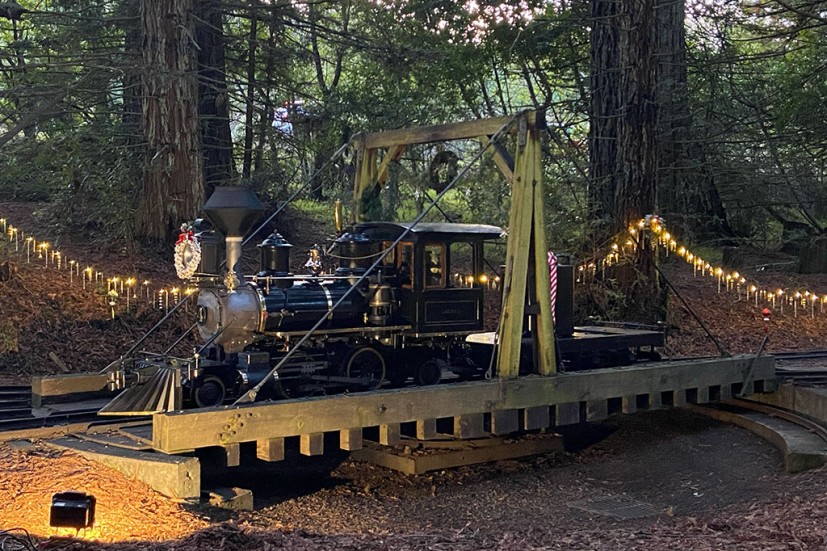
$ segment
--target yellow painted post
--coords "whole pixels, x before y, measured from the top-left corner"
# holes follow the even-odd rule
[[[377,183],[377,153],[376,149],[365,149],[364,136],[354,142],[357,158],[357,163],[355,180],[354,185],[354,221],[359,221],[364,220],[365,215],[363,211],[365,199],[373,193]]]
[[[497,361],[498,373],[501,378],[513,378],[519,375],[520,352],[526,301],[527,281],[532,257],[534,268],[534,295],[537,300],[538,308],[533,328],[537,350],[537,372],[544,375],[555,373],[553,328],[549,298],[549,282],[545,233],[540,134],[536,127],[521,123],[512,184],[512,202],[509,223],[503,303],[498,339]]]
[[[532,242],[534,246],[535,295],[539,309],[536,315],[534,328],[537,347],[536,356],[538,374],[550,375],[556,372],[555,349],[553,319],[550,300],[548,254],[545,230],[544,205],[544,191],[540,129],[531,129],[526,149],[526,156],[531,164],[530,171],[533,175],[532,191],[533,195],[533,231]]]
[[[528,188],[530,180],[527,184],[525,145],[519,145],[515,157],[515,168],[512,183],[511,202],[506,253],[505,280],[503,290],[503,303],[498,338],[497,363],[499,378],[513,378],[518,376],[526,291],[532,213],[531,204],[532,196]]]

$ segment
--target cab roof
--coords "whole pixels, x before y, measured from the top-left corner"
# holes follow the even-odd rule
[[[357,231],[374,238],[387,239],[395,239],[405,231],[410,229],[409,235],[412,241],[418,241],[428,239],[432,239],[448,241],[476,240],[491,240],[503,238],[506,231],[497,226],[481,224],[441,223],[421,222],[415,225],[410,222],[367,222],[356,225]]]

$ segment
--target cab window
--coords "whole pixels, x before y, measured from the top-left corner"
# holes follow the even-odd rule
[[[398,244],[395,253],[396,269],[398,276],[398,281],[402,286],[409,287],[412,285],[411,275],[414,264],[413,249],[413,243],[402,243]]]
[[[445,252],[443,244],[429,244],[424,246],[424,280],[426,288],[441,287],[445,287]]]

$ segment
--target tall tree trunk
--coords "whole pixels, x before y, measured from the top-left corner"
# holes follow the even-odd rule
[[[687,76],[684,22],[685,14],[685,0],[657,0],[657,89],[658,111],[657,136],[658,154],[658,179],[664,202],[662,207],[672,212],[680,212],[688,193],[692,193],[688,186],[691,175],[688,171],[688,142],[690,119],[687,91]]]
[[[656,202],[656,152],[657,100],[656,21],[654,0],[625,0],[621,4],[621,24],[619,58],[621,70],[620,80],[621,114],[618,135],[618,161],[620,176],[615,193],[614,213],[617,229],[621,230],[628,224],[655,210]]]
[[[141,143],[143,139],[142,130],[142,107],[141,92],[142,70],[140,60],[136,59],[141,50],[142,32],[140,23],[129,19],[124,26],[124,54],[125,61],[122,67],[123,73],[123,110],[121,118],[125,145],[132,146]],[[119,7],[122,14],[134,14],[140,10],[140,0],[124,0]]]
[[[704,145],[692,142],[692,118],[688,99],[685,21],[686,9],[686,0],[657,0],[657,97],[658,195],[663,199],[659,206],[669,221],[675,213],[685,227],[696,233],[735,236],[728,222],[726,210],[717,189],[715,178],[706,159]]]
[[[657,171],[657,150],[656,141],[657,119],[657,20],[654,0],[624,0],[620,6],[620,40],[619,45],[621,114],[618,132],[618,162],[620,174],[615,195],[614,218],[617,230],[622,231],[656,209]],[[658,281],[655,268],[657,250],[651,250],[638,234],[638,246],[633,265],[619,271],[618,278],[626,290],[627,306],[623,318],[646,322],[664,320],[666,297]]]
[[[204,203],[204,184],[197,115],[197,63],[191,39],[194,35],[193,14],[193,0],[141,0],[141,17],[144,34],[143,57],[145,68],[142,84],[144,93],[142,107],[147,154],[142,195],[138,211],[138,228],[141,235],[157,240],[170,240],[173,236],[173,231],[181,222],[193,219]]]
[[[589,208],[592,220],[598,222],[592,233],[601,241],[614,225],[611,221],[618,176],[617,145],[620,107],[619,88],[619,74],[620,68],[618,55],[619,37],[617,0],[592,0],[591,50],[591,103],[589,141]]]
[[[268,136],[272,136],[276,108],[271,96],[271,79],[265,79],[262,94],[264,106],[259,118],[256,141],[255,152],[253,159],[252,174],[263,168],[264,162],[264,152]],[[264,49],[267,53],[264,72],[265,75],[272,75],[276,68],[276,46],[279,30],[279,20],[275,13],[269,13],[268,39]]]
[[[205,194],[209,197],[216,186],[229,185],[234,175],[232,152],[232,142],[229,124],[229,109],[225,67],[225,46],[222,17],[219,0],[195,0],[196,11],[199,15],[195,28],[195,39],[198,46],[198,114],[200,124],[202,151],[204,159],[204,172]]]
[[[242,167],[242,176],[245,180],[249,180],[251,176],[253,151],[254,129],[255,94],[254,92],[256,84],[256,58],[258,19],[255,11],[252,11],[250,22],[250,32],[248,42],[247,94],[246,95],[245,118],[244,147]]]

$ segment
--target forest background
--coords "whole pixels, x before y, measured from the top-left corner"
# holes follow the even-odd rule
[[[146,242],[173,240],[180,222],[193,219],[215,185],[248,184],[267,201],[278,202],[310,180],[304,208],[327,208],[335,198],[352,201],[353,154],[333,155],[355,133],[511,114],[526,108],[546,110],[548,121],[544,146],[548,236],[552,248],[590,255],[629,221],[656,211],[683,241],[709,247],[750,244],[765,248],[807,247],[823,233],[827,204],[825,153],[827,138],[827,2],[808,0],[590,0],[447,1],[441,0],[246,1],[242,0],[21,0],[0,5],[0,201],[48,201],[42,216],[55,232],[71,231]],[[410,148],[392,167],[376,217],[410,219],[427,199],[434,158],[450,149],[462,167],[481,145],[466,142]],[[450,196],[446,208],[453,219],[507,225],[509,187],[490,160],[474,167]]]

